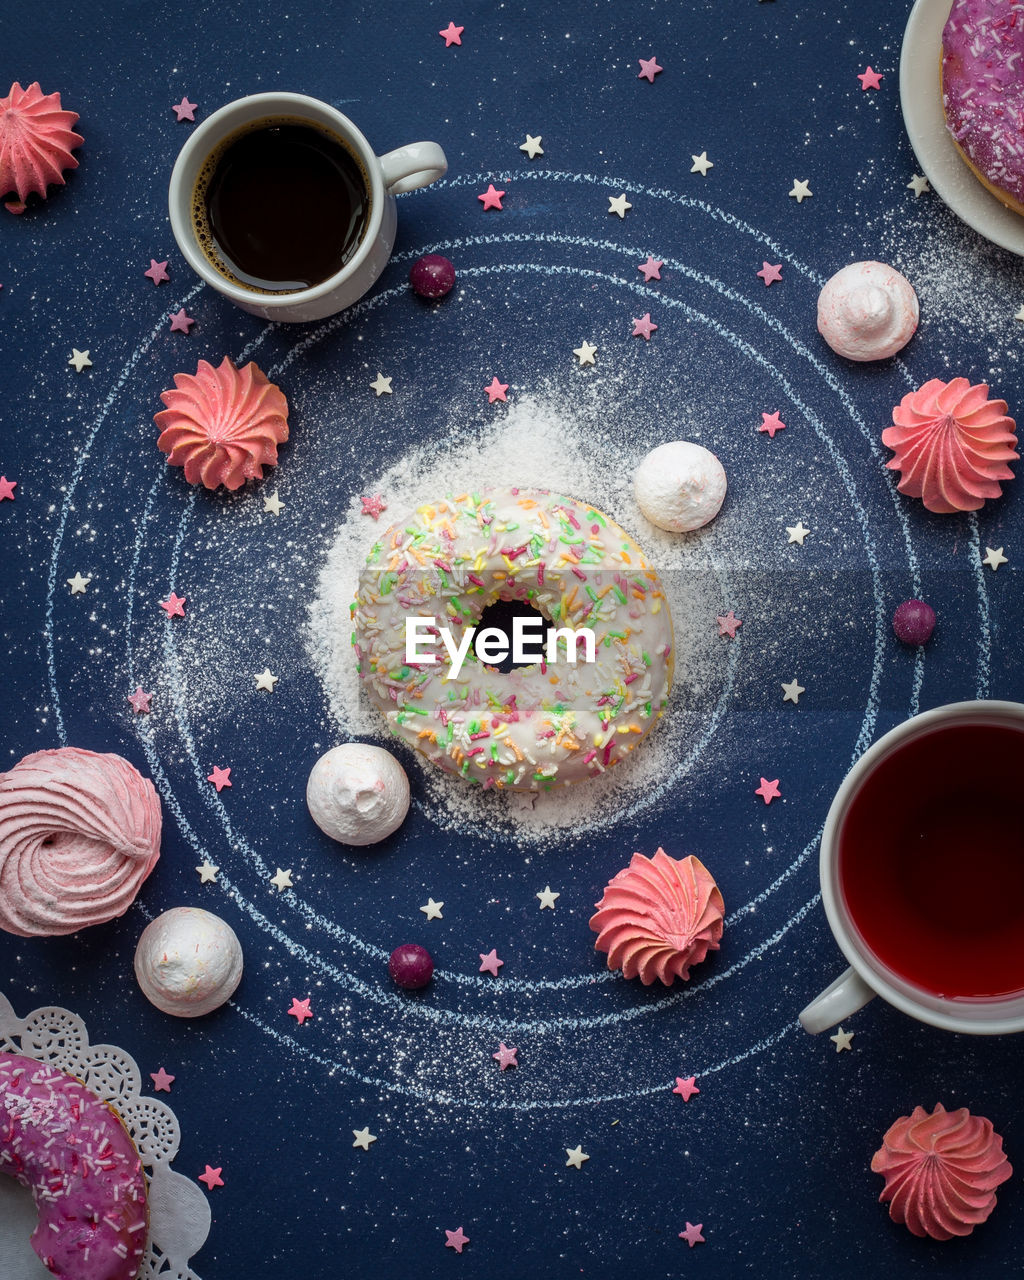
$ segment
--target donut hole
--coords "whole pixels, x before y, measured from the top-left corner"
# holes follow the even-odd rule
[[[541,612],[526,602],[509,599],[497,599],[484,607],[477,622],[472,644],[473,653],[481,663],[486,661],[477,650],[477,641],[487,628],[493,628],[505,635],[508,651],[507,656],[499,662],[487,661],[486,666],[505,675],[519,668],[537,665],[533,662],[515,662],[512,653],[513,624],[516,618],[537,620],[543,624],[542,629],[534,625],[527,633],[530,642],[528,648],[535,652],[543,651],[546,633],[551,624],[549,619]]]

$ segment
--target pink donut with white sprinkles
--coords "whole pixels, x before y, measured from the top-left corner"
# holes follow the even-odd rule
[[[1024,210],[1024,4],[1000,0],[955,0],[943,33],[941,66],[943,102],[947,125],[957,147],[980,181],[1007,206],[1022,214]]]
[[[0,1053],[0,1169],[31,1190],[40,1216],[31,1240],[32,1247],[57,1280],[136,1280],[145,1252],[148,1227],[147,1188],[140,1158],[118,1115],[77,1079],[49,1065],[16,1054]]]

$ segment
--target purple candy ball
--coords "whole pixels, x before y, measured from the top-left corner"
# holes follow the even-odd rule
[[[922,600],[912,599],[899,605],[895,611],[892,623],[895,634],[904,643],[915,646],[923,645],[931,638],[937,617],[932,607]]]
[[[454,286],[456,276],[454,266],[450,260],[441,255],[431,254],[422,257],[411,267],[409,278],[413,289],[419,296],[429,299],[438,299],[448,294]]]
[[[410,990],[420,989],[428,984],[432,977],[434,967],[432,958],[425,948],[417,944],[408,943],[398,946],[391,954],[388,964],[388,972],[399,987]]]

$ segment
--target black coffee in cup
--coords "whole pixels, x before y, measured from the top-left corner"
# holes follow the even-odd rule
[[[221,142],[203,164],[193,193],[192,218],[196,236],[209,262],[229,280],[258,293],[295,293],[323,282],[341,270],[357,252],[370,219],[371,201],[369,179],[360,161],[337,135],[299,118],[276,117],[250,123]]]

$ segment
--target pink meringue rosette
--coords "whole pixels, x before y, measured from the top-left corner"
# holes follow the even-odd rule
[[[886,466],[901,473],[899,492],[921,498],[926,508],[938,513],[978,510],[987,499],[1001,497],[1000,481],[1014,478],[1008,463],[1018,458],[1014,420],[1007,415],[1006,401],[988,398],[989,388],[986,384],[971,385],[965,377],[958,377],[947,383],[935,378],[905,396],[893,410],[893,425],[882,432],[882,442],[896,454]]]
[[[66,935],[87,926],[105,922],[126,912],[158,860],[162,820],[159,800],[152,784],[121,756],[71,748],[33,752],[0,777],[0,928],[20,936]]]
[[[621,969],[626,978],[639,977],[646,986],[657,980],[669,987],[677,977],[687,981],[691,966],[704,960],[709,951],[718,949],[723,929],[724,902],[715,880],[696,856],[689,856],[677,861],[658,848],[652,860],[635,852],[628,867],[619,872],[607,886],[589,925],[598,935],[594,948],[607,953],[608,969]]]
[[[183,467],[186,480],[215,490],[220,484],[233,491],[249,480],[263,478],[263,467],[277,465],[277,445],[288,440],[288,403],[278,386],[270,382],[253,361],[239,370],[227,356],[217,368],[200,359],[196,374],[175,374],[175,389],[160,393],[166,408],[154,416],[160,431],[157,447],[168,455],[168,464]]]
[[[884,1135],[883,1145],[872,1158],[871,1169],[886,1178],[879,1202],[889,1202],[890,1216],[917,1236],[943,1240],[967,1235],[988,1218],[996,1204],[995,1188],[1011,1177],[1012,1169],[1003,1151],[1002,1138],[994,1132],[991,1122],[962,1108],[949,1112],[938,1102],[931,1114],[919,1105],[910,1115],[899,1118]]]
[[[64,185],[63,171],[76,168],[79,163],[71,152],[85,140],[71,128],[79,118],[77,113],[61,109],[60,93],[44,95],[37,81],[25,89],[16,81],[5,98],[0,99],[0,197],[17,196],[5,201],[6,210],[16,214],[24,213],[27,198],[33,194],[45,199],[48,185]]]

